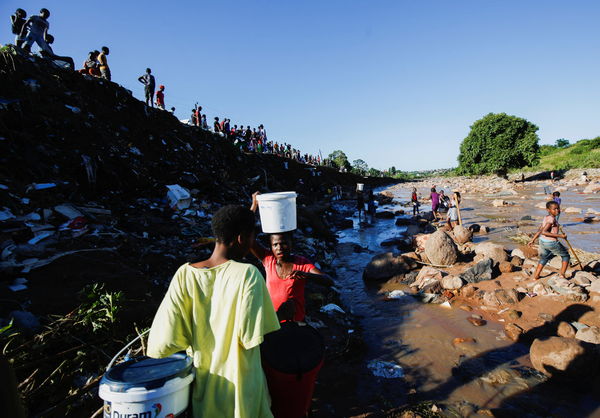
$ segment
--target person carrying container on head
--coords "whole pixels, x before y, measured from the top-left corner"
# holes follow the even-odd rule
[[[138,81],[144,85],[144,89],[145,101],[146,105],[152,107],[154,106],[153,99],[154,101],[155,82],[155,78],[151,73],[151,69],[147,67],[146,73],[138,78]]]
[[[212,228],[216,241],[214,250],[209,259],[196,263],[182,265],[175,274],[152,323],[148,341],[148,356],[162,359],[185,349],[193,359],[196,370],[192,391],[192,411],[194,417],[272,417],[266,379],[261,363],[260,345],[265,335],[280,328],[263,276],[255,266],[237,261],[241,259],[248,253],[255,238],[255,224],[254,213],[242,206],[230,205],[219,209],[212,219]]]
[[[48,53],[53,54],[53,50],[46,41],[46,38],[49,27],[48,17],[50,16],[50,12],[43,7],[38,15],[31,16],[23,25],[21,30],[20,37],[23,41],[23,49],[29,53],[34,42],[35,44],[36,42],[40,49]]]
[[[332,285],[333,281],[328,275],[322,272],[309,260],[301,256],[292,254],[292,231],[280,233],[273,233],[269,235],[270,249],[265,248],[255,240],[250,250],[263,264],[266,274],[266,284],[272,301],[280,321],[290,320],[297,321],[304,321],[305,317],[305,296],[304,296],[306,280],[317,280],[324,284]],[[255,192],[252,197],[251,209],[254,213],[258,207],[257,196],[260,192]]]

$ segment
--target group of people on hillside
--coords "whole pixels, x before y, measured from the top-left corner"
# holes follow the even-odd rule
[[[111,73],[107,57],[110,51],[108,47],[102,46],[101,51],[95,50],[89,52],[87,57],[83,64],[83,68],[79,70],[79,73],[103,78],[111,82]]]
[[[196,374],[191,396],[194,416],[272,417],[267,381],[261,362],[260,346],[267,334],[278,331],[281,323],[292,321],[303,323],[306,315],[305,292],[306,280],[315,280],[331,285],[331,278],[322,272],[308,259],[292,253],[292,231],[269,235],[269,248],[264,247],[256,240],[255,219],[258,193],[254,193],[250,209],[234,205],[225,206],[215,213],[211,223],[216,242],[211,256],[206,260],[182,265],[175,274],[153,321],[148,341],[148,356],[162,358],[183,350],[191,351],[196,369]],[[266,270],[266,280],[256,267],[242,260],[249,253],[253,254]],[[307,407],[299,416],[308,414]]]
[[[324,159],[319,155],[304,153],[288,144],[268,140],[265,128],[262,124],[256,128],[232,125],[230,119],[215,117],[212,130],[215,134],[232,139],[235,145],[245,152],[268,153],[291,159],[307,164],[332,166],[331,161]],[[11,17],[12,31],[15,36],[15,45],[27,53],[31,52],[31,46],[35,43],[39,46],[41,55],[56,61],[65,62],[69,69],[74,70],[74,64],[72,58],[55,55],[50,45],[55,39],[48,33],[50,12],[46,9],[41,9],[39,14],[26,19],[27,15],[26,11],[19,8]],[[110,52],[108,46],[104,46],[99,50],[94,50],[89,52],[78,73],[106,79],[111,82],[111,70],[107,58]],[[150,107],[156,106],[165,111],[165,85],[159,85],[157,90],[155,79],[149,67],[144,74],[137,79],[144,85],[145,104]],[[195,106],[190,117],[191,124],[210,131],[206,114],[201,113],[203,107]],[[171,108],[173,114],[176,108]]]
[[[314,165],[327,165],[327,161],[318,156],[314,156],[307,153],[303,154],[297,149],[293,148],[290,144],[273,141],[268,141],[266,130],[263,123],[256,128],[240,125],[231,125],[231,120],[227,118],[214,117],[212,128],[213,133],[230,140],[244,152],[268,153],[295,160],[302,163]],[[207,121],[207,115],[202,113],[202,106],[196,105],[191,111],[189,123],[205,130],[210,130]]]
[[[11,28],[12,32],[15,36],[15,46],[25,52],[30,54],[33,44],[37,44],[40,49],[40,54],[44,57],[60,63],[70,70],[74,70],[74,63],[71,57],[55,55],[51,45],[54,41],[54,37],[48,33],[49,28],[49,24],[48,20],[50,13],[48,9],[42,8],[38,14],[27,18],[27,12],[19,7],[11,17]]]

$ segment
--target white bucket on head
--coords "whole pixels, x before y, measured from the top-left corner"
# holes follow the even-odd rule
[[[362,183],[357,183],[357,191],[363,191],[364,189],[364,184]]]
[[[257,196],[261,222],[263,232],[268,233],[277,233],[291,231],[297,229],[296,204],[297,193],[293,192],[279,192],[277,193],[261,194]]]
[[[132,360],[118,365],[108,370],[100,382],[99,395],[104,401],[104,418],[141,417],[175,417],[186,410],[189,404],[190,386],[194,378],[192,359],[181,352],[172,356],[162,359],[145,358]]]

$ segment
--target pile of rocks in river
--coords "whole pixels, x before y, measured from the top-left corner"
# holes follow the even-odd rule
[[[468,311],[477,310],[482,314],[473,314],[466,319],[477,327],[487,324],[484,316],[505,322],[505,334],[508,339],[523,342],[537,338],[531,348],[532,362],[539,371],[551,374],[557,370],[563,374],[577,375],[584,372],[585,367],[577,365],[594,354],[600,347],[600,327],[573,320],[560,323],[558,337],[555,328],[548,331],[548,326],[554,319],[553,315],[538,313],[546,325],[544,333],[535,333],[522,318],[521,309],[530,309],[545,299],[567,310],[574,306],[586,306],[592,311],[600,306],[600,257],[585,263],[582,270],[570,269],[567,273],[571,275],[570,279],[563,279],[556,273],[547,275],[537,281],[532,281],[532,274],[537,264],[537,252],[528,247],[521,247],[510,252],[501,245],[489,241],[477,244],[471,242],[473,232],[460,226],[452,232],[441,230],[431,233],[417,233],[413,239],[413,251],[397,253],[389,252],[375,255],[364,269],[363,279],[368,282],[385,282],[391,286],[395,284],[408,287],[412,295],[423,302],[458,306]],[[554,257],[546,268],[546,272],[560,270],[561,258]],[[411,224],[416,227],[420,220],[412,218]],[[586,361],[587,366],[594,365]]]

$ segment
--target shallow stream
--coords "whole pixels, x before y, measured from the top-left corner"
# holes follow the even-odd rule
[[[408,295],[395,300],[387,300],[381,286],[365,284],[362,278],[363,269],[373,256],[387,250],[379,245],[383,240],[400,235],[405,229],[395,226],[394,220],[374,219],[369,226],[360,225],[354,212],[354,228],[339,232],[339,243],[335,262],[342,300],[361,321],[368,350],[367,363],[372,360],[391,361],[401,366],[406,374],[403,378],[390,379],[380,378],[378,387],[362,387],[364,402],[373,402],[374,398],[391,408],[427,400],[444,404],[448,416],[489,416],[489,409],[500,408],[524,417],[526,410],[534,416],[544,416],[550,412],[556,416],[600,416],[600,397],[568,391],[549,384],[544,377],[530,367],[527,346],[511,342],[504,335],[502,323],[489,322],[483,327],[476,327],[466,320],[473,314],[486,314],[475,306],[471,313],[458,308],[422,303]],[[478,200],[466,199],[463,214],[463,221],[483,223],[486,219],[478,215]],[[592,251],[598,240],[576,240],[576,234],[572,240]],[[514,242],[504,238],[502,234],[490,235],[484,238],[516,246]],[[350,203],[339,203],[337,208],[351,212],[353,208]],[[388,204],[378,209],[395,211],[403,207]],[[408,195],[398,190],[395,194],[398,200],[405,200]],[[599,201],[585,207],[595,207],[600,210]],[[520,216],[512,207],[510,217]],[[531,199],[533,207],[539,200],[533,195]],[[535,209],[534,216],[542,215],[541,210]]]

